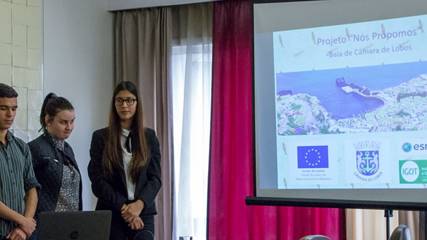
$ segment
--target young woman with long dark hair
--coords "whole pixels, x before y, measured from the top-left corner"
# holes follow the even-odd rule
[[[154,217],[156,213],[155,198],[161,186],[160,157],[159,143],[154,130],[144,127],[142,103],[135,85],[128,81],[117,84],[113,94],[108,127],[93,132],[90,153],[91,158],[88,168],[89,177],[92,183],[92,191],[98,199],[96,210],[112,210],[112,221],[110,235],[110,240],[149,240],[154,239]]]

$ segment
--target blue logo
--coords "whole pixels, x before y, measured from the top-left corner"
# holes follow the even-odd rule
[[[427,151],[427,143],[416,143],[412,144],[407,142],[402,145],[402,149],[404,152],[417,151]]]
[[[371,176],[375,174],[379,169],[379,151],[377,150],[358,150],[357,152],[356,150],[357,169],[359,173],[365,176]]]
[[[328,168],[328,146],[298,146],[297,148],[298,168]]]
[[[405,152],[410,152],[412,149],[412,145],[409,143],[407,142],[402,145],[402,150]]]

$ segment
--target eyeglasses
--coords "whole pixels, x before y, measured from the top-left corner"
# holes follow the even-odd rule
[[[116,98],[115,99],[115,103],[120,106],[123,106],[125,102],[127,106],[131,106],[135,104],[134,103],[138,100],[135,98],[124,98],[118,97]]]

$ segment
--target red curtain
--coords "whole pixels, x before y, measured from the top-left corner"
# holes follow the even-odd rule
[[[252,1],[246,0],[241,1],[232,0],[214,3],[213,50],[212,117],[211,130],[211,144],[208,201],[208,240],[247,240],[252,239],[273,240],[277,239],[294,240],[309,234],[321,234],[326,235],[335,240],[345,239],[344,224],[344,214],[342,210],[334,209],[282,207],[245,206],[245,197],[253,194],[253,140],[253,105],[252,78]]]

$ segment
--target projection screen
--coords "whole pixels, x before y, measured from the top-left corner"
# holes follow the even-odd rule
[[[254,3],[254,63],[256,199],[272,199],[287,202],[317,205],[369,207],[422,208],[427,207],[427,5],[424,0],[327,0],[287,2]]]

